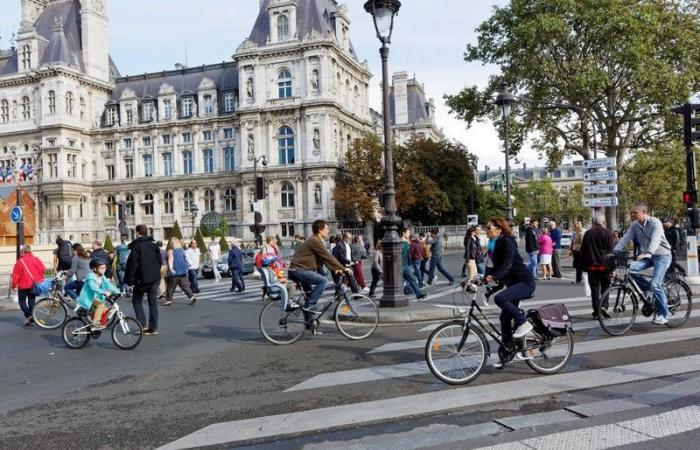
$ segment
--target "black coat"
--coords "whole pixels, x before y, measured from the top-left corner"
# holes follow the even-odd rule
[[[614,247],[614,238],[612,232],[606,228],[600,225],[593,225],[592,228],[585,232],[583,238],[579,258],[579,262],[583,271],[588,271],[593,267],[600,269],[605,265],[606,256],[612,252]]]
[[[128,286],[149,284],[160,280],[160,268],[163,263],[160,250],[155,243],[152,237],[148,236],[141,236],[129,244],[130,254],[127,261],[125,276],[125,281]]]
[[[340,243],[337,243],[333,250],[332,254],[342,265],[347,266],[352,264],[352,261],[347,259],[346,255],[345,242],[341,241]],[[351,246],[351,257],[352,255],[352,244]]]
[[[538,233],[537,229],[531,226],[527,226],[529,227],[525,231],[525,236],[526,252],[529,253],[539,251],[538,237],[539,233]]]
[[[518,251],[518,244],[512,236],[506,236],[502,235],[496,241],[493,256],[493,268],[490,274],[496,281],[505,283],[508,286],[521,282],[528,283],[534,283],[534,279],[532,273],[525,265]]]
[[[108,279],[112,278],[112,261],[107,252],[103,248],[99,248],[92,251],[90,259],[93,260],[101,260],[107,267],[105,274]]]

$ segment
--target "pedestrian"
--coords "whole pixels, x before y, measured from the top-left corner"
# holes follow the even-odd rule
[[[239,249],[240,242],[238,239],[234,238],[232,242],[227,261],[231,274],[232,284],[230,291],[245,292],[245,284],[242,273],[243,269],[242,254],[240,247]]]
[[[279,247],[276,238],[272,236],[266,236],[266,242],[262,247],[261,245],[260,251],[263,256],[271,255],[276,257],[280,257]]]
[[[23,245],[20,251],[20,256],[13,268],[12,272],[11,281],[12,289],[16,289],[17,291],[19,305],[25,317],[24,327],[30,327],[34,324],[32,314],[37,293],[35,287],[44,281],[43,275],[45,271],[45,267],[41,260],[32,254],[30,245]]]
[[[188,298],[190,305],[194,305],[197,299],[196,295],[192,292],[187,275],[188,268],[184,250],[183,250],[181,242],[178,237],[171,237],[169,244],[170,249],[167,252],[167,261],[168,269],[166,297],[161,306],[171,306],[175,290],[179,286]]]
[[[168,273],[167,258],[167,253],[165,249],[162,241],[157,241],[156,245],[159,251],[161,264],[160,269],[160,278],[158,294],[159,299],[165,298],[167,287],[166,278]]]
[[[464,252],[463,258],[464,260],[461,273],[461,278],[467,278],[467,273],[469,257],[470,253],[471,241],[471,237],[470,235],[473,227],[469,227],[466,232],[463,240]]]
[[[70,281],[65,284],[64,289],[65,294],[74,300],[77,300],[84,283],[85,279],[90,272],[90,258],[84,248],[79,244],[73,244],[74,254],[71,267],[65,274],[65,279]],[[75,275],[75,280],[70,279]]]
[[[351,233],[345,232],[340,240],[336,239],[336,244],[332,253],[332,254],[340,264],[346,268],[350,269],[350,273],[353,272],[352,267],[353,266],[351,245],[352,237]],[[353,273],[352,277],[347,275],[348,282],[353,293],[357,293],[360,291]],[[340,291],[340,277],[335,273],[331,273],[336,286],[336,296]]]
[[[498,236],[492,234],[494,233],[489,234],[487,229],[487,238],[488,236],[487,246],[486,259],[484,271],[484,277],[488,276],[493,270],[493,263],[494,251],[496,243]]]
[[[300,236],[296,234],[295,233],[293,241],[291,245],[292,250],[295,251],[299,248],[302,242],[301,236]]]
[[[423,278],[423,274],[421,270],[421,264],[423,260],[423,249],[418,235],[412,234],[410,235],[409,254],[410,262],[414,272],[414,275],[418,283],[419,288],[423,289],[424,283]]]
[[[582,280],[583,272],[582,267],[580,263],[580,251],[583,239],[584,231],[581,222],[576,222],[574,225],[574,232],[572,240],[570,247],[569,255],[574,259],[572,264],[576,271],[575,281],[572,281],[572,284],[576,284],[578,285],[582,284]]]
[[[96,239],[92,244],[92,251],[90,255],[90,260],[100,259],[106,266],[106,270],[105,274],[108,279],[112,279],[113,275],[112,268],[112,260],[109,255],[105,250],[101,241]]]
[[[185,255],[188,266],[188,278],[192,291],[196,294],[200,292],[198,285],[198,276],[201,260],[201,252],[195,240],[191,240],[188,247],[185,251]]]
[[[525,242],[526,252],[528,255],[528,268],[531,272],[533,276],[533,280],[537,278],[537,273],[539,250],[539,231],[538,227],[539,223],[537,219],[533,218],[525,231]]]
[[[614,246],[614,238],[612,233],[605,226],[605,215],[602,213],[596,213],[593,218],[593,222],[591,228],[584,233],[582,241],[579,260],[582,268],[588,275],[588,281],[591,291],[592,315],[595,320],[601,312],[607,318],[607,305],[602,305],[604,309],[599,311],[601,295],[610,285],[610,280],[611,268],[606,263],[606,259],[613,250]]]
[[[667,274],[674,272],[681,273],[684,277],[686,274],[685,269],[676,262],[676,253],[680,246],[681,240],[680,231],[674,224],[672,218],[666,218],[663,222],[664,234],[670,246],[671,258],[671,264]]]
[[[135,227],[137,238],[128,245],[130,252],[127,262],[124,275],[126,284],[133,289],[132,303],[137,318],[144,328],[144,335],[157,335],[159,331],[158,324],[158,292],[161,279],[162,256],[161,249],[148,234],[148,227],[142,224]],[[147,297],[149,309],[149,318],[147,323],[143,306],[144,293]]]
[[[428,233],[428,236],[425,242],[430,246],[431,256],[428,283],[431,286],[437,279],[437,275],[435,275],[435,269],[437,268],[443,276],[447,278],[448,282],[448,286],[450,286],[454,283],[454,279],[444,268],[441,263],[442,259],[441,260],[442,245],[438,229],[434,229]]]
[[[366,250],[364,244],[362,235],[357,235],[352,238],[351,249],[351,255],[353,263],[352,267],[353,271],[353,274],[362,293],[368,293],[369,289],[366,284],[363,272],[363,259],[366,259]]]
[[[212,236],[210,244],[208,246],[209,259],[212,266],[213,271],[215,279],[215,282],[220,282],[221,278],[220,273],[218,269],[218,264],[221,259],[221,250],[220,245],[215,236]]]
[[[474,240],[474,235],[476,227],[473,226],[468,228],[465,237],[465,248],[463,270],[462,277],[471,280],[477,277],[478,273],[475,259],[477,251],[480,253],[480,246],[477,250],[477,244]]]
[[[420,270],[423,277],[429,277],[429,262],[431,258],[430,247],[426,242],[426,237],[424,233],[419,233],[419,236],[422,247],[423,253],[424,256],[420,266]]]
[[[540,231],[540,235],[538,239],[539,255],[540,257],[539,264],[542,270],[542,280],[552,279],[552,264],[553,246],[553,242],[549,234],[549,230],[544,226]]]
[[[57,236],[55,242],[57,246],[53,253],[53,267],[55,272],[69,270],[71,266],[73,254],[70,242],[62,239],[61,236]]]
[[[375,295],[375,291],[379,281],[383,278],[383,246],[381,240],[379,240],[376,245],[374,250],[372,253],[372,267],[371,265],[372,281],[370,287],[369,296],[374,299]]]
[[[477,269],[477,273],[484,276],[485,272],[485,254],[482,245],[480,235],[481,237],[482,229],[480,225],[476,225],[473,235],[474,244],[473,249],[474,258],[476,263]]]
[[[329,239],[329,250],[332,254],[334,247],[335,249],[336,242],[336,238],[335,236],[331,236]]]
[[[120,293],[119,289],[111,283],[106,275],[107,267],[102,258],[96,258],[89,261],[90,271],[85,280],[85,284],[77,301],[77,306],[88,312],[92,312],[92,331],[103,330],[108,325],[106,321],[102,322],[102,316],[106,308],[105,302],[106,298]]]
[[[122,238],[120,245],[119,244],[115,250],[116,256],[116,268],[118,283],[119,288],[122,294],[128,294],[129,290],[127,285],[125,281],[125,274],[126,266],[130,252],[128,245],[125,238]]]
[[[421,291],[415,278],[414,272],[410,260],[410,230],[406,229],[401,233],[402,243],[402,275],[404,280],[410,289],[415,295],[417,300],[421,300],[427,296],[427,294]]]
[[[555,221],[548,222],[549,234],[553,244],[552,260],[551,267],[552,273],[551,277],[555,278],[560,279],[562,278],[561,271],[561,230],[557,226]]]

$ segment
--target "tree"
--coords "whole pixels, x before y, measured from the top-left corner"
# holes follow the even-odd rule
[[[115,249],[110,235],[108,234],[107,234],[104,241],[103,247],[105,251],[109,252],[113,252]]]
[[[571,225],[581,217],[583,224],[587,218],[589,218],[591,214],[591,209],[583,205],[584,196],[583,191],[583,184],[576,184],[565,192],[562,198],[561,216],[570,218]]]
[[[219,244],[222,254],[226,254],[229,252],[230,248],[226,239],[222,236],[219,241]]]
[[[505,217],[505,196],[499,192],[485,189],[482,187],[477,188],[477,214],[478,212],[480,222],[484,224],[491,219],[497,217]]]
[[[514,206],[518,211],[518,220],[528,217],[541,219],[542,217],[558,218],[562,213],[560,193],[554,187],[550,179],[530,181],[526,186],[513,186],[512,193],[515,198]]]
[[[345,168],[338,176],[334,193],[334,200],[336,207],[336,216],[342,221],[360,221],[375,220],[375,198],[383,192],[384,180],[383,171],[381,166],[382,154],[382,145],[377,136],[369,134],[354,141],[345,156]]]
[[[197,243],[197,246],[202,254],[205,254],[208,250],[201,231],[198,227],[195,234],[195,239]]]
[[[499,65],[500,74],[492,77],[486,88],[468,87],[455,95],[445,97],[451,110],[468,123],[488,117],[499,121],[491,100],[501,81],[515,87],[517,92],[538,104],[553,103],[575,105],[579,110],[537,108],[525,107],[513,120],[513,154],[517,154],[526,133],[538,131],[535,147],[547,155],[550,166],[558,165],[565,156],[578,155],[586,159],[591,158],[592,128],[588,126],[590,116],[595,124],[598,142],[607,156],[616,158],[617,168],[621,171],[630,149],[648,148],[654,143],[670,139],[679,129],[679,119],[669,112],[670,106],[685,102],[698,87],[700,78],[700,25],[697,2],[644,0],[512,0],[506,7],[494,7],[494,14],[477,28],[477,44],[467,46],[465,61]],[[615,218],[610,216],[607,223],[614,224]]]
[[[174,223],[171,233],[171,236],[176,237],[181,240],[183,239],[183,236],[178,222],[177,219]]]

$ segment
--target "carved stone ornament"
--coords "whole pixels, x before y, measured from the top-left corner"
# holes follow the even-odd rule
[[[248,160],[252,161],[255,157],[255,149],[254,136],[251,134],[249,134],[247,140],[247,148]]]
[[[320,132],[318,128],[315,128],[313,132],[313,154],[315,155],[319,155],[320,153]]]

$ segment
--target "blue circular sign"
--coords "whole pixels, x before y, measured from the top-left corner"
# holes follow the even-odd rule
[[[23,215],[23,211],[21,207],[17,206],[16,206],[14,207],[13,207],[10,214],[11,220],[13,223],[17,223],[21,222]]]

